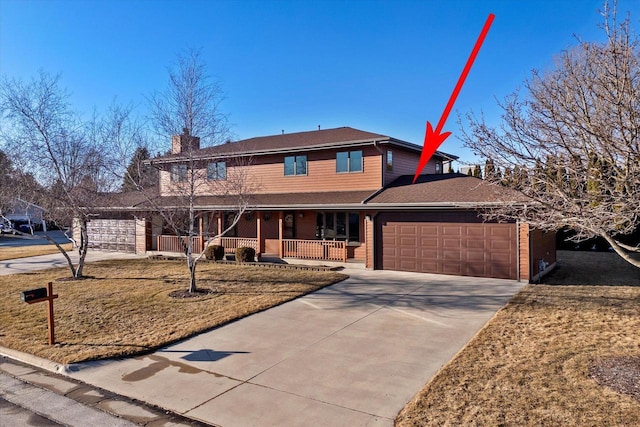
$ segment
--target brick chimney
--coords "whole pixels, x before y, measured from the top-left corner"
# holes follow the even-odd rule
[[[200,150],[200,137],[191,136],[188,128],[183,128],[183,133],[179,135],[172,135],[172,143],[171,154],[177,154],[182,153],[188,151],[189,149],[194,150]]]

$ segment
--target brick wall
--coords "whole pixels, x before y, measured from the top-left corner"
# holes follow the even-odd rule
[[[519,271],[520,280],[529,281],[531,277],[530,272],[530,252],[529,247],[530,229],[529,225],[524,223],[519,223]]]

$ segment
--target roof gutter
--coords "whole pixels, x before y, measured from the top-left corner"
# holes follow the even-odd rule
[[[334,148],[346,148],[364,146],[373,143],[370,138],[365,140],[359,140],[344,142],[327,143],[301,147],[292,147],[262,150],[249,150],[238,152],[215,153],[197,154],[190,157],[194,160],[219,159],[271,155],[324,150]],[[144,160],[143,164],[148,164],[179,163],[189,159],[189,156],[178,156],[166,158]],[[376,139],[372,141],[376,144],[384,140]]]

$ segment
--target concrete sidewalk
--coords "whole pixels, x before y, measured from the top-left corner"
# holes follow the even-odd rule
[[[397,413],[445,363],[451,359],[468,341],[525,283],[506,280],[379,271],[347,270],[350,279],[293,301],[189,339],[146,356],[122,360],[81,363],[66,367],[67,375],[93,385],[179,413],[188,417],[224,427],[241,426],[297,426],[320,425],[343,426],[391,426]]]

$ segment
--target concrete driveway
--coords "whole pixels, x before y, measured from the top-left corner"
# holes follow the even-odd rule
[[[26,273],[37,270],[60,267],[68,268],[68,264],[66,258],[59,252],[51,254],[24,258],[20,258],[0,261],[0,275],[6,275]],[[140,258],[145,256],[131,253],[116,252],[96,251],[90,249],[87,253],[85,260],[86,263],[104,260],[115,259],[119,259]],[[76,250],[67,253],[76,266],[79,256]]]
[[[0,248],[5,247],[34,246],[39,245],[49,245],[51,243],[43,237],[45,233],[39,231],[33,236],[26,235],[24,236],[20,235],[0,234]],[[47,234],[55,241],[60,244],[70,243],[70,240],[65,235],[63,231],[53,230]]]
[[[189,417],[225,427],[240,426],[392,426],[397,413],[445,363],[451,359],[474,335],[524,284],[509,280],[490,279],[397,272],[348,270],[348,280],[269,310],[256,314],[148,355],[130,359],[91,362],[67,366],[67,374],[82,381],[183,414]]]

